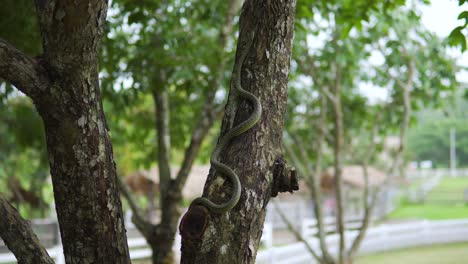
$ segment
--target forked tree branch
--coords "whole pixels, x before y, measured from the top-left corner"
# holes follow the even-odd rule
[[[29,223],[21,217],[17,210],[11,206],[5,198],[0,194],[0,236],[8,247],[16,257],[19,263],[26,264],[53,264],[54,262],[50,257],[45,249],[42,245],[37,237],[34,233]]]
[[[133,213],[132,220],[135,224],[146,222],[141,212],[141,210],[136,201],[134,197],[126,184],[124,183],[119,175],[117,175],[117,179],[120,191],[127,201]]]
[[[310,175],[311,191],[314,208],[314,212],[316,217],[318,232],[319,243],[324,259],[326,263],[333,263],[333,258],[330,253],[325,239],[325,230],[323,220],[323,213],[321,191],[321,173],[322,169],[323,147],[323,143],[325,139],[327,132],[326,124],[327,120],[327,99],[325,95],[321,94],[320,98],[321,100],[321,109],[320,118],[319,133],[316,142],[317,156],[313,175]]]
[[[286,216],[282,209],[279,207],[276,201],[273,202],[276,210],[280,216],[283,222],[287,225],[288,229],[289,230],[293,233],[297,240],[301,241],[306,247],[310,253],[311,253],[318,263],[324,263],[323,259],[322,259],[312,247],[306,239],[302,235],[299,231],[297,231],[293,225]]]
[[[13,85],[22,92],[30,97],[34,100],[42,95],[47,89],[49,82],[45,68],[35,59],[24,54],[6,41],[0,38],[0,77]]]

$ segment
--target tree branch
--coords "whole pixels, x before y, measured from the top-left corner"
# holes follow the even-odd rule
[[[289,134],[286,132],[284,133],[286,134],[283,146],[285,151],[288,156],[292,161],[293,165],[298,169],[299,173],[299,177],[305,179],[307,182],[309,179],[309,175],[313,172],[308,170],[308,166],[305,166],[298,157],[295,151],[293,150],[291,142],[288,142],[289,138]]]
[[[308,54],[305,56],[308,62],[307,66],[304,61],[299,60],[298,62],[299,66],[305,69],[310,69],[306,71],[313,79],[315,85],[320,92],[321,108],[320,118],[317,125],[319,132],[317,137],[314,141],[314,148],[317,154],[314,168],[307,166],[310,173],[305,176],[305,178],[311,192],[311,196],[317,223],[318,235],[320,246],[323,256],[323,261],[326,263],[334,263],[333,258],[330,254],[325,239],[325,235],[323,223],[323,211],[321,202],[320,181],[323,150],[322,144],[328,134],[326,133],[327,105],[327,97],[334,105],[336,102],[336,98],[325,85],[320,82],[320,80],[316,74],[319,72],[317,68],[313,62],[313,58]],[[295,140],[297,145],[301,152],[302,159],[307,160],[307,154],[296,136]]]
[[[180,169],[177,174],[173,187],[175,191],[181,191],[186,181],[192,167],[194,161],[198,153],[204,138],[205,138],[209,130],[213,125],[215,121],[219,116],[214,110],[214,100],[217,89],[216,85],[213,83],[218,83],[218,81],[211,82],[210,89],[207,95],[204,106],[201,111],[195,127],[192,133],[190,142],[185,152],[183,161]]]
[[[8,247],[16,257],[19,263],[26,264],[52,264],[54,263],[48,254],[46,250],[42,245],[37,237],[34,233],[29,223],[20,216],[16,209],[12,207],[2,195],[0,195],[0,235]]]
[[[297,231],[289,220],[286,216],[283,211],[278,205],[276,201],[273,202],[274,205],[276,210],[285,224],[287,225],[288,229],[288,230],[292,232],[296,238],[298,240],[302,242],[317,261],[319,263],[325,263],[322,259],[303,236]]]
[[[327,108],[327,101],[326,97],[322,93],[321,98],[321,109],[319,130],[319,134],[316,140],[317,157],[315,163],[314,174],[309,176],[312,178],[310,179],[312,200],[314,207],[314,213],[316,217],[319,241],[321,250],[326,263],[333,263],[333,258],[330,254],[325,239],[325,232],[323,222],[323,214],[321,193],[320,186],[322,165],[323,147],[322,143],[324,140],[326,134]]]
[[[400,142],[399,147],[395,155],[395,157],[391,166],[389,169],[389,174],[393,176],[398,167],[400,169],[400,173],[402,173],[402,155],[404,150],[406,146],[406,137],[410,119],[411,111],[410,93],[410,89],[413,83],[413,80],[415,68],[414,62],[410,58],[408,64],[408,69],[407,80],[405,84],[401,87],[403,95],[402,97],[403,101],[403,120],[400,127]]]
[[[169,121],[169,102],[168,93],[165,89],[160,87],[156,87],[152,92],[154,100],[156,107],[156,126],[158,146],[158,163],[160,186],[161,200],[163,200],[168,187],[169,182],[171,178],[170,161],[170,151],[171,149],[170,144]]]
[[[339,262],[337,263],[343,264],[345,260],[344,259],[344,252],[346,247],[345,242],[346,242],[345,238],[344,215],[342,191],[342,156],[343,134],[343,116],[341,102],[341,66],[337,63],[335,64],[336,70],[336,75],[334,89],[334,100],[332,100],[335,117],[334,124],[335,122],[334,141],[334,153],[335,193],[337,209],[337,224],[339,236]]]
[[[366,232],[370,223],[372,216],[373,209],[375,206],[377,199],[377,195],[379,192],[375,190],[369,203],[369,182],[368,165],[371,158],[374,155],[376,143],[375,141],[377,136],[378,130],[378,123],[380,120],[382,112],[377,112],[376,117],[373,123],[372,128],[371,137],[371,141],[368,152],[363,161],[362,167],[363,169],[365,183],[364,196],[363,194],[364,202],[364,214],[362,223],[361,227],[357,236],[352,243],[350,250],[348,252],[348,258],[351,259],[355,256],[364,238]]]
[[[143,223],[147,222],[143,216],[141,212],[141,210],[133,196],[128,188],[128,186],[124,183],[119,175],[117,175],[117,179],[120,191],[126,199],[133,213],[132,220],[138,227],[138,223]]]
[[[196,125],[192,133],[190,142],[185,152],[184,159],[176,177],[173,188],[177,191],[180,192],[184,186],[194,161],[199,151],[201,145],[210,128],[213,126],[214,122],[222,116],[224,105],[219,106],[215,105],[215,96],[220,87],[224,77],[224,72],[226,68],[226,60],[224,54],[224,49],[227,44],[228,36],[232,33],[233,27],[233,19],[235,15],[240,7],[241,1],[239,0],[229,0],[228,7],[224,24],[219,32],[218,41],[219,49],[222,53],[219,57],[220,61],[212,71],[215,72],[215,77],[209,82],[208,93],[205,100],[204,105],[200,112]]]
[[[4,40],[0,38],[0,78],[2,78],[14,85],[19,90],[33,99],[33,100],[39,97],[44,93],[48,86],[49,82],[45,68],[34,59],[26,55]]]

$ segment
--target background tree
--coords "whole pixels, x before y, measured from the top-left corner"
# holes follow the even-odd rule
[[[457,167],[468,167],[468,155],[467,128],[466,124],[468,116],[467,117],[468,104],[467,100],[463,96],[464,89],[462,88],[455,94],[453,99],[441,109],[430,107],[426,107],[416,114],[418,121],[417,125],[410,129],[408,135],[409,138],[408,143],[407,155],[409,159],[417,161],[432,160],[434,167],[449,167],[450,135],[450,130],[455,128],[456,136],[456,153]]]
[[[30,100],[24,97],[13,97],[4,101],[0,115],[0,121],[3,125],[0,129],[0,135],[2,139],[0,143],[0,159],[3,161],[0,165],[0,190],[10,202],[14,202],[17,208],[26,216],[44,216],[47,211],[47,204],[51,202],[51,189],[45,184],[49,173],[48,161],[44,141],[45,137],[42,123],[33,106]]]
[[[128,153],[128,143],[132,143],[144,154],[139,157],[140,163],[147,166],[156,160],[159,172],[159,201],[161,212],[160,222],[155,224],[149,219],[145,219],[128,191],[124,192],[135,214],[134,222],[153,250],[153,263],[173,263],[172,246],[181,212],[182,190],[192,166],[209,131],[222,112],[222,101],[214,95],[218,92],[223,92],[226,85],[227,68],[231,47],[234,19],[241,4],[238,0],[226,1],[215,1],[207,5],[200,1],[167,1],[163,3],[136,3],[132,1],[117,1],[115,7],[120,11],[117,16],[111,17],[112,27],[108,34],[108,40],[103,51],[105,69],[103,73],[110,105],[117,114],[111,117],[115,122],[117,143],[121,140],[126,141],[124,155]],[[154,127],[156,131],[156,145],[152,139],[141,145],[142,138],[153,137],[154,133],[149,133]],[[134,44],[132,48],[121,49],[127,39]],[[173,173],[171,164],[180,164],[177,173]],[[141,105],[141,101],[148,102],[150,97],[152,102]],[[125,82],[130,82],[129,86],[125,87]],[[127,129],[130,122],[132,130]],[[147,109],[152,104],[155,108]]]
[[[290,97],[288,131],[286,143],[288,155],[298,169],[299,175],[303,176],[311,191],[317,223],[320,250],[307,246],[313,255],[320,263],[351,263],[365,234],[377,196],[368,186],[368,165],[378,163],[378,154],[382,149],[383,138],[393,132],[399,132],[400,144],[393,156],[393,163],[385,168],[391,180],[402,173],[403,160],[402,155],[404,149],[412,111],[429,101],[436,105],[459,85],[455,80],[456,64],[440,47],[444,46],[442,42],[423,28],[419,23],[419,16],[416,11],[401,7],[393,11],[387,6],[377,4],[374,11],[368,12],[364,18],[365,22],[348,20],[348,24],[339,22],[341,15],[345,16],[347,6],[345,2],[337,2],[322,8],[316,8],[314,20],[305,18],[300,20],[307,30],[299,31],[295,59],[297,63],[298,74],[293,82],[293,89]],[[357,164],[362,164],[366,183],[363,195],[363,221],[358,235],[352,239],[352,244],[346,245],[343,205],[341,170],[342,164]],[[333,256],[327,246],[322,216],[320,183],[322,167],[334,166],[335,192],[337,204],[337,222],[340,244],[337,256]],[[359,90],[363,85],[372,86],[387,93],[387,97],[381,102],[372,102]],[[306,243],[305,238],[299,238]]]
[[[44,216],[46,207],[45,202],[50,203],[52,199],[52,191],[44,183],[48,174],[48,163],[44,140],[43,126],[39,116],[35,110],[32,101],[21,97],[21,92],[15,90],[11,84],[0,79],[0,121],[3,124],[0,129],[0,136],[2,140],[0,144],[0,192],[4,193],[7,199],[14,202],[23,215],[32,216]],[[13,45],[27,54],[32,55],[38,54],[41,50],[40,35],[33,2],[24,0],[16,1],[7,0],[3,3],[0,12],[0,38],[6,39]],[[40,209],[35,208],[40,204]],[[15,15],[12,17],[13,9]]]

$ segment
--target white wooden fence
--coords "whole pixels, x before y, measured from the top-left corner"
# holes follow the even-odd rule
[[[421,178],[435,176],[440,175],[438,176],[447,177],[449,176],[454,177],[468,177],[468,169],[461,168],[459,169],[452,170],[448,168],[439,168],[435,169],[428,169],[408,170],[407,175],[411,178]]]
[[[310,237],[317,236],[318,234],[317,222],[315,218],[313,219],[303,219],[302,224],[301,233],[303,237]],[[331,234],[337,232],[337,228],[336,217],[324,217],[323,220],[323,228],[325,234]],[[350,217],[345,219],[345,225],[347,229],[352,230],[356,230],[360,228],[362,224],[362,219],[359,217]]]
[[[369,228],[361,247],[360,254],[365,254],[417,246],[468,241],[468,219],[460,220],[422,221],[408,223],[381,225]],[[273,229],[271,223],[265,223],[264,229],[261,241],[264,249],[258,252],[256,263],[283,264],[315,263],[313,258],[302,242],[297,242],[285,246],[273,247]],[[151,250],[146,243],[145,239],[141,237],[135,236],[128,239],[130,254],[132,260],[147,258],[151,258]],[[308,220],[304,220],[302,232],[304,237],[306,237],[313,248],[320,252],[319,249],[318,241],[315,237],[316,230],[314,225],[314,221]],[[61,245],[57,244],[47,249],[51,257],[54,258],[57,264],[65,264]],[[336,234],[326,236],[326,240],[332,254],[337,254],[339,238]],[[12,253],[4,253],[0,255],[0,263],[13,263],[17,260]],[[351,230],[346,232],[346,244],[349,245],[356,236],[359,231]],[[177,235],[174,247],[175,252],[179,252],[180,246],[180,239]],[[129,230],[129,234],[135,230]]]
[[[414,189],[409,189],[408,192],[408,199],[412,202],[423,202],[430,191],[432,191],[439,183],[443,176],[443,174],[441,173],[436,173],[432,175],[422,176],[418,177],[425,179],[418,188]]]
[[[387,225],[381,225],[369,228],[361,247],[360,254],[365,254],[417,246],[468,241],[468,219],[460,220],[422,221],[407,223]],[[298,242],[285,246],[268,248],[258,253],[256,263],[283,264],[315,263],[315,261],[302,242]],[[332,254],[337,254],[339,238],[335,233],[326,237],[326,240]],[[346,231],[346,245],[351,245],[353,239],[357,236],[358,231]],[[320,254],[318,240],[314,237],[307,237],[307,239],[312,247]],[[313,234],[315,231],[303,230],[306,234]]]

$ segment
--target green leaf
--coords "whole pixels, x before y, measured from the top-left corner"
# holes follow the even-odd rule
[[[460,13],[457,19],[461,20],[462,19],[466,20],[465,21],[465,27],[468,23],[468,11],[464,11]]]
[[[462,32],[461,31],[465,28],[461,26],[458,27],[456,27],[450,34],[448,38],[449,44],[452,46],[460,46],[463,53],[467,48],[466,38]]]

